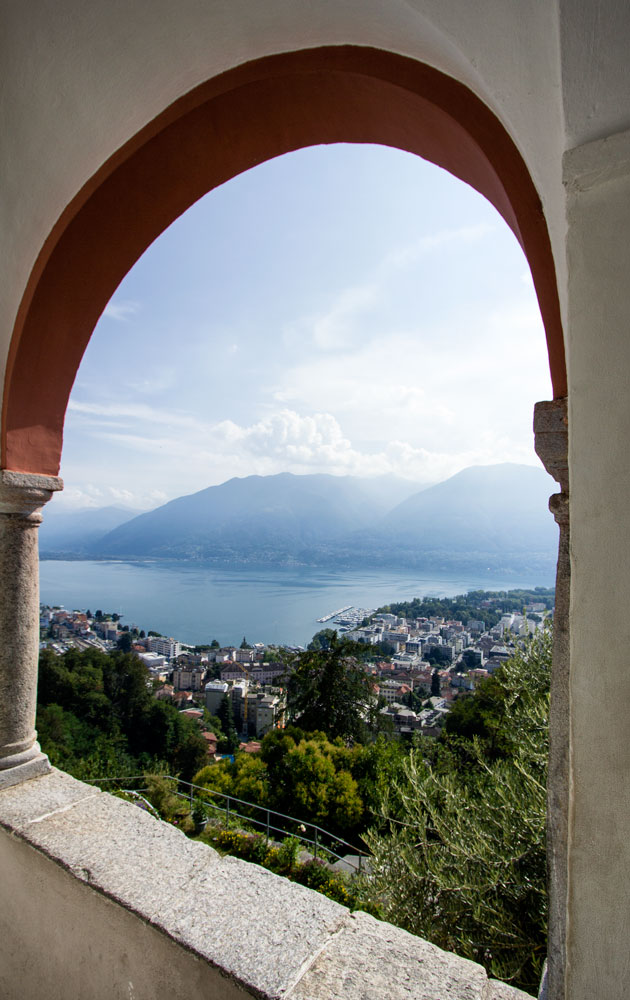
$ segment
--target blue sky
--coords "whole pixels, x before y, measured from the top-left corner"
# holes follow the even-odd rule
[[[338,145],[301,150],[259,166],[210,193],[180,218],[149,248],[118,288],[97,326],[77,376],[66,419],[62,471],[67,489],[54,503],[68,507],[102,506],[113,503],[144,509],[237,476],[285,471],[365,475],[392,474],[423,483],[438,481],[469,465],[513,461],[536,464],[531,435],[532,404],[551,395],[543,329],[528,268],[520,247],[500,216],[481,196],[445,172],[409,154],[378,146]]]

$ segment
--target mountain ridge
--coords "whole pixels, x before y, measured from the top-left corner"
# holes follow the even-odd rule
[[[173,500],[151,511],[137,515],[98,537],[76,545],[75,557],[174,560],[240,565],[324,566],[333,569],[404,566],[421,569],[490,569],[511,572],[551,570],[557,554],[557,530],[546,504],[555,484],[541,468],[505,463],[498,465],[469,467],[440,483],[414,490],[415,483],[379,477],[368,479],[317,474],[298,476],[288,473],[237,478]],[[56,553],[44,550],[43,557]]]

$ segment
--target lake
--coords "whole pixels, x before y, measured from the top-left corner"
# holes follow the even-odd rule
[[[554,580],[467,574],[438,576],[421,572],[386,570],[329,572],[321,569],[299,568],[250,569],[239,567],[222,569],[191,563],[47,560],[40,563],[40,602],[72,609],[98,609],[123,615],[123,623],[169,635],[189,644],[203,644],[215,638],[222,644],[239,645],[244,635],[249,642],[305,645],[321,627],[316,620],[346,605],[374,608],[390,602],[425,596],[453,596],[474,589],[496,590],[553,585]]]

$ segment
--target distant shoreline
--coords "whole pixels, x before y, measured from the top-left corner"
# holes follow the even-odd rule
[[[428,573],[495,575],[512,576],[516,579],[525,576],[555,577],[556,560],[542,555],[527,562],[519,562],[516,554],[511,558],[494,554],[482,553],[467,557],[460,554],[411,553],[391,559],[355,556],[354,558],[330,557],[308,560],[287,559],[279,560],[248,558],[234,559],[186,557],[182,556],[104,555],[60,551],[40,553],[40,562],[73,562],[126,564],[130,563],[148,565],[206,567],[220,570],[235,569],[263,571],[268,570],[302,570],[352,572],[367,572],[374,571]]]
[[[325,612],[345,606],[372,607],[409,600],[415,596],[452,597],[474,590],[503,591],[553,585],[553,574],[437,573],[430,571],[364,569],[357,571],[306,568],[235,566],[220,567],[189,563],[117,560],[46,560],[40,564],[40,601],[50,604],[62,604],[67,608],[106,607],[123,615],[125,624],[139,624],[167,635],[176,635],[185,643],[199,644],[215,638],[224,645],[239,645],[245,633],[250,641],[261,641],[270,644],[305,645],[321,626],[316,622]]]

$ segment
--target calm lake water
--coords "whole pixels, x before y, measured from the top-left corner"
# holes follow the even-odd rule
[[[410,599],[416,596],[452,596],[473,589],[500,590],[520,587],[551,586],[554,580],[482,575],[446,575],[442,577],[410,571],[352,571],[329,572],[318,569],[222,569],[197,564],[49,560],[40,563],[40,601],[73,609],[95,609],[123,614],[123,623],[161,632],[188,643],[205,643],[216,637],[223,644],[240,644],[244,634],[250,642],[306,644],[321,627],[316,619],[346,605],[374,608],[393,601]]]

